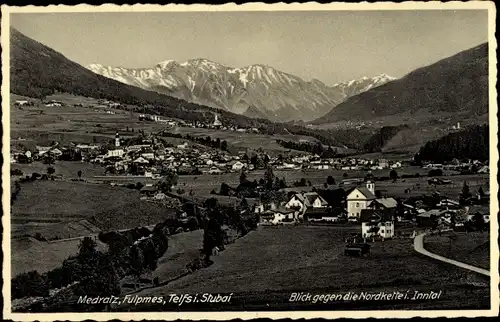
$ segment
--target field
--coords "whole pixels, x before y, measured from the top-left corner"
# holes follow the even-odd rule
[[[425,248],[429,251],[440,255],[449,258],[482,268],[489,269],[490,265],[490,236],[489,232],[482,233],[478,232],[473,232],[469,233],[453,233],[456,235],[457,239],[453,241],[448,237],[448,233],[441,236],[436,235],[424,237]]]
[[[164,124],[152,122],[143,122],[138,120],[139,113],[135,113],[127,110],[98,107],[96,99],[66,94],[47,96],[47,100],[57,100],[69,105],[61,107],[47,107],[39,102],[33,107],[21,107],[12,105],[16,99],[27,99],[17,95],[11,95],[11,139],[31,140],[37,144],[48,144],[54,140],[65,145],[71,142],[86,143],[104,143],[114,138],[115,132],[119,132],[122,138],[134,136],[142,129],[147,133],[162,131],[167,128]],[[226,141],[238,150],[255,149],[260,146],[267,152],[273,154],[282,153],[287,150],[276,143],[276,139],[293,140],[305,139],[315,141],[312,137],[291,135],[272,136],[256,134],[193,128],[178,127],[174,132],[196,136],[219,138]],[[165,137],[164,139],[174,144],[179,142],[179,139]],[[81,103],[85,107],[74,107],[75,103]],[[112,112],[116,114],[108,114],[107,111]]]
[[[330,293],[343,293],[361,291],[373,292],[384,291],[443,291],[444,295],[439,300],[427,301],[406,300],[387,302],[340,302],[312,306],[316,309],[338,310],[345,309],[383,309],[464,308],[485,308],[489,303],[489,291],[486,280],[480,280],[485,287],[478,286],[465,295],[463,287],[468,279],[482,279],[476,276],[469,276],[468,272],[452,266],[433,261],[414,252],[411,240],[396,240],[376,243],[372,247],[372,253],[369,257],[359,258],[347,257],[343,255],[343,238],[353,231],[358,231],[360,227],[351,227],[290,226],[288,227],[261,227],[230,245],[224,252],[213,258],[213,265],[163,286],[142,291],[137,295],[167,296],[172,293],[183,294],[188,293],[195,294],[200,292],[234,294],[230,306],[219,303],[212,306],[199,304],[198,308],[218,310],[224,309],[241,310],[257,310],[265,308],[285,309],[293,307],[301,309],[311,309],[311,303],[292,303],[288,301],[291,292]],[[141,307],[131,309],[150,310],[159,309],[168,310],[179,310],[177,306]],[[185,310],[194,309],[195,305],[185,304]]]
[[[61,266],[63,261],[69,257],[78,254],[79,239],[51,242],[47,242],[39,241],[33,238],[27,237],[25,238],[16,238],[11,240],[11,253],[15,256],[11,256],[11,276],[13,277],[24,272],[36,270],[40,273],[46,272]],[[106,251],[108,247],[97,239],[98,249],[102,251]]]
[[[152,277],[158,277],[160,284],[187,273],[186,265],[200,256],[200,249],[202,248],[203,236],[203,230],[192,231],[176,234],[169,237],[169,246],[167,252],[162,257],[158,259],[158,268],[152,273]]]
[[[460,175],[448,176],[445,178],[451,180],[453,184],[445,185],[440,185],[435,188],[427,183],[428,178],[424,177],[418,178],[400,179],[395,182],[391,180],[387,181],[376,181],[376,190],[380,190],[384,196],[403,197],[419,196],[423,194],[429,194],[437,191],[451,198],[458,198],[463,186],[465,180],[474,194],[481,185],[485,190],[489,185],[489,175],[484,175]],[[341,182],[344,178],[342,173],[348,173],[347,179],[362,178],[366,175],[365,171],[320,170],[290,171],[281,171],[277,170],[273,172],[276,177],[285,179],[287,185],[293,190],[309,190],[313,187],[324,189],[324,184],[329,175],[333,176],[337,183]],[[195,197],[209,197],[212,190],[219,192],[221,183],[225,183],[234,188],[239,184],[240,172],[217,175],[178,176],[179,185],[187,191],[191,190],[195,193]],[[428,170],[416,167],[408,167],[398,171],[399,175],[406,174],[413,174],[418,173],[422,175],[427,174]],[[258,181],[264,177],[264,170],[247,172],[247,179],[251,181],[256,180]],[[311,182],[312,187],[299,187],[294,189],[293,182],[303,179]],[[389,170],[372,171],[375,176],[389,176]],[[356,185],[345,185],[341,188],[348,189]],[[410,192],[405,193],[405,189],[410,189]]]
[[[140,193],[136,190],[108,185],[66,181],[38,181],[21,184],[21,190],[12,207],[12,223],[19,225],[30,223],[57,223],[87,219],[96,224],[99,229],[106,230],[125,229],[145,225],[155,224],[164,220],[173,214],[171,209],[147,201],[139,200]],[[45,233],[50,235],[52,230],[48,225]]]
[[[277,155],[288,151],[293,154],[301,152],[298,151],[287,149],[278,144],[275,140],[279,139],[289,141],[306,140],[312,142],[318,141],[312,137],[295,135],[273,135],[275,136],[252,133],[245,133],[198,128],[178,127],[171,132],[186,135],[188,134],[196,137],[204,137],[209,136],[213,139],[219,138],[227,141],[229,145],[235,148],[235,154],[239,151],[254,151],[260,148],[264,151],[272,155]]]
[[[77,172],[81,170],[83,179],[90,179],[94,176],[99,176],[104,175],[104,167],[90,163],[86,162],[59,161],[55,161],[55,163],[51,165],[55,170],[54,175],[61,176],[66,179],[71,179],[78,178]],[[47,173],[48,165],[41,162],[36,161],[29,164],[11,164],[11,169],[18,169],[22,171],[25,176],[30,175],[35,172],[41,174]]]

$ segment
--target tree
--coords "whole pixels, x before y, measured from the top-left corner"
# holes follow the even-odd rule
[[[226,183],[222,183],[220,189],[220,195],[227,196],[229,195],[230,191],[230,187]]]
[[[484,191],[482,187],[479,187],[478,192],[479,195],[482,199],[485,195]]]
[[[395,181],[394,182],[398,179],[398,175],[396,171],[394,169],[390,171],[390,176],[391,180]]]
[[[224,139],[221,143],[220,148],[221,146],[221,150],[226,151],[228,151],[228,144]]]
[[[472,195],[470,192],[469,186],[468,186],[467,182],[464,181],[464,182],[461,194],[460,195],[460,203],[463,205],[468,204]]]
[[[240,184],[243,184],[247,182],[247,177],[245,171],[246,170],[242,170],[240,177]]]
[[[266,190],[272,190],[273,188],[274,180],[274,176],[272,168],[269,164],[266,169],[266,171],[264,177],[265,182]]]
[[[79,245],[79,251],[78,255],[79,257],[87,259],[94,256],[96,254],[97,248],[97,243],[90,237],[84,237],[81,241]]]
[[[47,169],[47,173],[50,177],[51,176],[55,173],[55,169],[51,166],[50,165]]]
[[[343,177],[346,178],[348,177],[348,175],[345,171],[345,173],[343,173]]]
[[[327,178],[326,183],[329,185],[335,185],[335,178],[334,180],[333,176],[329,175]]]

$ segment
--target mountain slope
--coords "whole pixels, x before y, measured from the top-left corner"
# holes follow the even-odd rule
[[[68,59],[60,53],[24,35],[12,27],[10,31],[11,51],[10,63],[11,79],[11,92],[19,95],[42,98],[57,92],[62,92],[97,98],[104,98],[122,103],[143,106],[149,106],[150,113],[158,113],[165,116],[194,121],[202,121],[213,118],[214,113],[220,114],[221,121],[231,124],[242,126],[257,126],[269,123],[264,120],[254,120],[238,115],[191,103],[172,97],[125,84],[96,74],[80,65]]]
[[[359,136],[358,132],[343,132],[313,129],[292,124],[274,123],[266,119],[251,118],[246,116],[195,104],[154,92],[145,90],[116,81],[94,73],[80,65],[69,60],[65,56],[11,28],[10,47],[10,89],[11,93],[27,97],[42,98],[57,92],[111,100],[129,105],[126,109],[155,114],[190,121],[204,122],[214,119],[214,114],[218,114],[223,124],[230,126],[248,128],[257,128],[260,133],[269,135],[284,134],[290,134],[314,137],[325,145],[342,146],[358,146],[356,140]]]
[[[470,116],[480,115],[488,112],[488,45],[485,43],[452,56],[425,67],[420,68],[399,79],[357,95],[351,97],[334,108],[324,116],[317,119],[312,123],[319,124],[348,120],[352,121],[359,120],[367,120],[379,117],[406,114],[413,114],[422,112],[429,113],[463,113]]]
[[[192,59],[182,63],[170,60],[159,63],[151,68],[131,69],[119,67],[109,67],[91,63],[87,68],[96,73],[124,83],[180,98],[193,102],[230,111],[252,117],[265,117],[273,121],[311,120],[324,114],[329,110],[349,97],[383,84],[394,79],[384,74],[371,78],[365,77],[359,80],[328,86],[317,80],[307,81],[265,65],[253,65],[241,68],[232,68],[204,59]]]

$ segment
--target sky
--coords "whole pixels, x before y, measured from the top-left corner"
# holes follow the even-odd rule
[[[70,59],[82,65],[97,63],[107,66],[118,66],[130,68],[147,68],[165,60],[185,61],[189,59],[204,58],[217,62],[229,67],[242,67],[254,64],[263,64],[300,77],[305,80],[318,79],[329,85],[365,76],[370,77],[384,73],[394,77],[401,77],[415,69],[432,63],[487,41],[487,10],[414,10],[410,11],[314,11],[252,12],[160,12],[42,13],[17,13],[10,16],[11,25],[24,34],[60,52]]]

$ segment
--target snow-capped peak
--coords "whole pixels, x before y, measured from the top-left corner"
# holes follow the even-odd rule
[[[166,68],[169,64],[173,63],[177,63],[173,60],[167,60],[160,62],[156,65],[159,66],[161,68]]]

